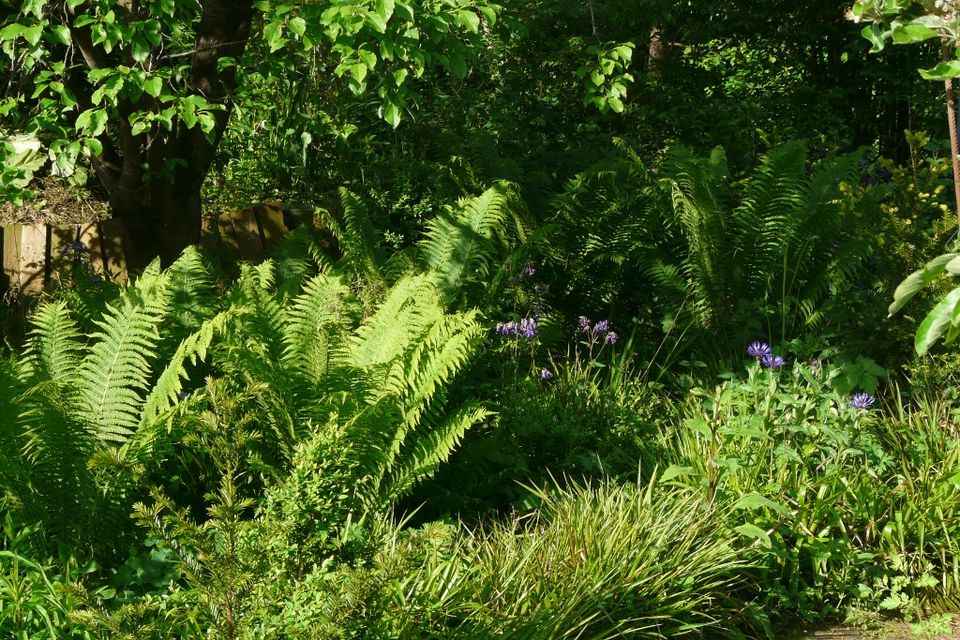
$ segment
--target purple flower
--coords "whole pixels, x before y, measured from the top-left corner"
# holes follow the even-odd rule
[[[851,397],[850,404],[853,407],[857,409],[867,409],[873,405],[876,401],[875,397],[865,392],[857,392]]]
[[[619,339],[617,333],[611,331],[605,335],[605,342],[612,345],[617,343]]]
[[[546,368],[542,368],[540,372],[540,380],[549,380],[553,378],[553,374],[550,370]]]
[[[782,356],[770,354],[766,354],[761,357],[761,364],[765,367],[772,369],[776,369],[783,366],[785,364],[785,360]]]
[[[602,320],[598,321],[594,327],[594,331],[601,333],[604,333],[608,331],[610,327],[610,324],[608,320]]]
[[[531,339],[536,336],[538,332],[538,328],[536,320],[532,318],[523,318],[517,327],[517,332],[524,337],[528,339]]]
[[[768,356],[772,353],[770,345],[766,343],[758,341],[754,341],[747,347],[747,354],[752,358],[763,358],[764,356]]]
[[[90,250],[84,243],[78,242],[72,242],[67,244],[61,252],[61,256],[65,256],[70,253],[81,254],[89,254]]]
[[[522,270],[522,274],[528,277],[532,277],[536,272],[532,262],[528,261],[524,266]]]
[[[578,325],[580,329],[585,331],[589,330],[590,326],[590,319],[585,316],[581,315],[578,319]]]
[[[507,337],[516,335],[518,331],[518,327],[517,323],[513,321],[510,321],[506,323],[498,323],[496,329],[497,333],[502,336]]]

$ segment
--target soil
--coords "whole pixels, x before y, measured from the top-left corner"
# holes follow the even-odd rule
[[[952,633],[944,633],[943,625],[926,625],[922,623],[913,628],[907,623],[889,623],[875,629],[864,629],[840,625],[828,628],[804,631],[799,634],[788,636],[796,640],[960,640],[960,621],[953,621],[952,626]]]
[[[38,180],[30,186],[34,193],[34,198],[17,205],[11,202],[0,202],[0,224],[25,224],[46,223],[55,225],[66,224],[78,224],[109,218],[108,204],[99,196],[88,188],[73,186],[56,177],[49,176]]]

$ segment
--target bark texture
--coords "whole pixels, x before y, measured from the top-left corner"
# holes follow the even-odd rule
[[[120,104],[119,115],[102,139],[104,152],[94,160],[94,168],[107,193],[112,211],[127,226],[127,263],[134,268],[142,267],[158,255],[165,265],[175,260],[188,245],[199,242],[201,226],[200,189],[227,126],[231,111],[231,94],[237,85],[234,67],[218,70],[218,60],[223,57],[242,58],[249,37],[254,8],[252,0],[204,0],[197,29],[194,49],[189,53],[191,68],[187,91],[223,108],[215,113],[215,126],[210,136],[197,127],[189,128],[175,120],[172,132],[154,130],[134,135],[128,117],[132,112],[150,108],[152,99],[145,94],[137,104]],[[118,64],[91,42],[89,30],[74,30],[73,37],[88,67],[95,69]],[[150,64],[182,63],[182,54],[174,60],[159,53]],[[131,6],[131,16],[138,10]]]

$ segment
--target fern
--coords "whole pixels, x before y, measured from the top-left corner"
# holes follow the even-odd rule
[[[335,213],[325,210],[318,210],[318,214],[333,234],[340,246],[342,257],[338,266],[350,275],[362,279],[372,286],[378,287],[382,285],[380,270],[384,261],[377,239],[373,232],[375,228],[361,199],[345,188],[340,188],[339,193],[339,211]]]
[[[461,200],[455,208],[447,208],[428,224],[426,236],[419,246],[423,268],[436,274],[440,287],[447,296],[455,295],[466,283],[484,279],[488,276],[492,260],[501,254],[506,238],[507,223],[514,217],[518,199],[514,187],[508,183],[498,183],[476,198]]]
[[[855,179],[856,159],[853,155],[825,161],[810,172],[804,145],[795,141],[772,150],[743,182],[732,182],[723,151],[719,148],[703,159],[682,148],[671,149],[655,178],[633,154],[599,164],[571,181],[556,202],[559,231],[547,248],[549,258],[568,272],[568,295],[583,307],[626,305],[658,308],[663,317],[684,316],[705,335],[766,331],[772,336],[787,337],[823,321],[822,307],[831,290],[860,270],[867,245],[852,232],[839,184]]]
[[[158,326],[169,312],[169,301],[165,278],[159,274],[155,263],[134,285],[123,292],[118,308],[110,308],[110,313],[96,323],[101,330],[93,335],[94,343],[81,365],[78,375],[78,390],[83,402],[82,416],[85,422],[96,431],[101,439],[122,443],[133,433],[139,423],[139,411],[150,377],[150,360],[159,340]]]

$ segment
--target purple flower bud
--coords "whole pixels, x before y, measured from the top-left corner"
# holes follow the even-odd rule
[[[758,341],[754,341],[748,346],[747,351],[748,356],[755,358],[761,358],[769,355],[772,353],[770,345],[766,343]]]
[[[611,331],[605,335],[605,342],[612,345],[618,343],[619,337],[617,333]]]
[[[876,401],[875,397],[865,392],[857,392],[851,397],[850,404],[853,408],[864,410],[870,408]]]
[[[550,370],[546,368],[542,368],[540,372],[540,380],[548,380],[553,378],[553,374]]]
[[[578,324],[581,330],[589,330],[590,326],[590,319],[585,316],[581,315],[578,319]]]
[[[761,362],[763,366],[772,369],[776,369],[781,367],[785,364],[785,360],[782,356],[770,354],[767,354],[761,357]]]
[[[536,272],[532,262],[528,261],[524,266],[522,270],[522,274],[528,277],[532,277]]]
[[[594,327],[594,331],[600,333],[604,333],[609,330],[610,324],[608,320],[599,320]]]

